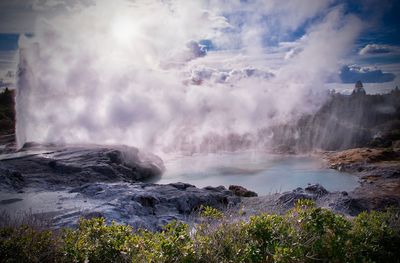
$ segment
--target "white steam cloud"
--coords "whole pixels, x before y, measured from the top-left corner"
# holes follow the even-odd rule
[[[165,1],[149,0],[144,1],[104,0],[63,12],[38,21],[34,37],[21,37],[20,42],[21,49],[17,101],[17,140],[20,147],[27,141],[47,142],[127,144],[155,151],[203,151],[229,148],[226,144],[239,144],[244,147],[266,147],[268,136],[261,136],[264,141],[260,141],[260,132],[273,125],[294,120],[301,114],[314,111],[322,103],[321,96],[310,96],[312,90],[320,88],[329,77],[338,71],[340,61],[349,51],[363,26],[357,18],[343,12],[341,6],[332,6],[332,1],[313,0],[299,1],[189,1],[177,0]],[[293,42],[283,43],[278,37],[292,32],[312,20],[314,24],[307,27],[305,35]],[[200,40],[209,40],[214,50],[207,50]]]

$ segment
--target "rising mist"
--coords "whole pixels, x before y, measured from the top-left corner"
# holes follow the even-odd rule
[[[344,13],[342,6],[333,5],[331,1],[305,1],[286,4],[281,1],[271,1],[266,5],[257,0],[250,4],[239,1],[230,1],[229,5],[219,1],[120,1],[98,1],[95,5],[87,4],[38,20],[34,36],[21,37],[17,97],[17,141],[20,148],[26,141],[47,142],[121,144],[136,146],[160,153],[181,151],[190,152],[228,150],[271,147],[270,141],[274,134],[264,133],[269,127],[297,121],[302,115],[316,112],[326,99],[326,92],[318,92],[326,81],[337,73],[344,58],[363,27],[361,21],[352,15]],[[311,19],[315,22],[300,39],[290,42],[279,40],[284,37],[279,32],[292,32]]]

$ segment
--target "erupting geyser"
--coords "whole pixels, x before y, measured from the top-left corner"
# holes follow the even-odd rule
[[[270,5],[245,4],[238,0],[228,4],[211,1],[119,1],[97,1],[95,5],[88,5],[78,12],[66,12],[38,20],[34,36],[20,38],[20,58],[17,97],[17,139],[19,148],[27,141],[48,142],[118,144],[132,145],[155,151],[199,151],[262,147],[268,147],[268,134],[262,134],[269,126],[293,120],[302,114],[314,111],[324,99],[323,95],[312,92],[313,88],[318,89],[338,70],[340,61],[361,29],[359,20],[343,11],[340,7],[333,7],[326,11],[331,1],[302,1],[287,5],[279,1],[270,1]],[[318,21],[308,28],[304,36],[293,42],[282,42],[266,45],[268,37],[277,37],[272,25],[278,25],[281,33],[294,31],[310,19]],[[270,24],[265,24],[264,17],[268,17]]]

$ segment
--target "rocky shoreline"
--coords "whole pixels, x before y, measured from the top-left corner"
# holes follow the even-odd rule
[[[396,148],[382,148],[378,149],[370,148],[356,148],[338,152],[326,153],[325,157],[330,167],[342,171],[350,172],[356,175],[360,178],[360,186],[356,188],[348,194],[347,202],[353,206],[353,213],[357,213],[363,210],[380,210],[390,206],[400,207],[400,149]]]
[[[320,185],[310,185],[304,189],[298,188],[284,193],[261,196],[240,186],[232,186],[227,189],[222,186],[200,188],[184,183],[158,184],[154,183],[164,170],[163,161],[155,155],[144,153],[133,147],[121,146],[99,146],[95,145],[75,146],[63,146],[30,144],[17,153],[1,155],[0,166],[0,209],[12,214],[20,210],[42,215],[52,219],[52,223],[56,227],[75,225],[79,218],[101,217],[138,228],[157,230],[170,221],[175,220],[190,222],[196,221],[196,214],[202,206],[211,206],[231,213],[233,218],[244,218],[261,212],[282,213],[292,208],[297,199],[310,199],[315,201],[318,206],[328,208],[343,215],[353,216],[363,211],[380,210],[390,206],[400,207],[400,150],[359,148],[340,152],[326,152],[322,154],[331,168],[356,174],[360,179],[360,186],[349,192],[329,192]]]
[[[341,151],[319,152],[315,155],[322,156],[326,163],[327,167],[356,175],[359,179],[360,185],[351,191],[345,192],[329,192],[320,185],[310,185],[304,189],[299,188],[280,194],[259,197],[247,198],[241,202],[242,209],[250,214],[255,214],[261,212],[283,213],[292,208],[295,201],[299,199],[310,199],[315,201],[317,206],[327,208],[347,216],[355,216],[363,211],[379,210],[383,210],[389,207],[400,207],[400,150],[397,148],[357,148]]]

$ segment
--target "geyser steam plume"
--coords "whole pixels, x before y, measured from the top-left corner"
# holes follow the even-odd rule
[[[38,19],[34,36],[20,38],[20,57],[17,99],[17,140],[19,148],[27,141],[46,142],[126,144],[146,148],[153,151],[205,151],[268,146],[268,134],[262,134],[269,126],[294,120],[302,114],[314,111],[325,97],[317,94],[312,89],[320,89],[326,80],[338,71],[340,60],[350,49],[362,26],[356,17],[344,13],[341,6],[332,6],[332,1],[313,0],[299,1],[219,1],[128,1],[118,0],[76,4],[73,9],[67,8],[52,15]],[[290,33],[312,20],[314,24],[307,26],[303,36],[291,42],[269,41]]]

